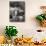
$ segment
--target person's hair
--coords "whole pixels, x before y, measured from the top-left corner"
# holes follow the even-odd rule
[[[46,6],[40,6],[40,9],[46,9]]]
[[[19,7],[19,2],[10,2],[9,6],[10,4],[10,7]]]

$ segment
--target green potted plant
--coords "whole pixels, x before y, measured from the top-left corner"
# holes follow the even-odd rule
[[[39,20],[39,21],[41,25],[41,26],[46,27],[46,14],[42,14],[35,17],[37,18],[35,19]]]
[[[15,26],[6,26],[5,30],[5,34],[8,38],[10,41],[13,36],[17,36],[18,31],[17,30]],[[8,40],[8,42],[9,42],[9,41]]]
[[[46,27],[46,6],[41,6],[40,9],[42,10],[42,14],[36,16],[36,19],[39,20],[39,21],[41,25],[41,26]]]

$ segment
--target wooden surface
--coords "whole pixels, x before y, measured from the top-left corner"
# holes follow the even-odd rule
[[[14,46],[46,46],[46,44],[39,45],[29,44],[18,45],[20,44]]]

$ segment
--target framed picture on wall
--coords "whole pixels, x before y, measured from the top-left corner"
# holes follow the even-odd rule
[[[23,1],[10,1],[9,4],[9,18],[10,22],[24,22],[25,20],[25,2]]]

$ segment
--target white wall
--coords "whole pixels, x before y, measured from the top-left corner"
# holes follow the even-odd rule
[[[21,0],[21,1],[25,1],[25,16],[26,18],[25,17],[26,21],[25,22],[9,22],[9,2],[10,0],[0,0],[0,32],[1,34],[4,32],[4,29],[6,25],[15,25],[17,28],[19,32],[19,34],[18,34],[20,36],[20,34],[24,34],[26,36],[27,35],[27,36],[31,36],[31,33],[34,32],[35,33],[36,32],[36,29],[42,29],[42,27],[39,26],[38,23],[36,22],[35,17],[37,14],[40,14],[42,12],[40,11],[40,6],[42,6],[42,5],[46,5],[46,0]],[[45,31],[46,29],[43,28]],[[12,2],[13,0],[11,0]],[[14,1],[15,1],[15,0]],[[19,1],[19,0],[18,0]],[[1,32],[2,32],[2,33]]]

